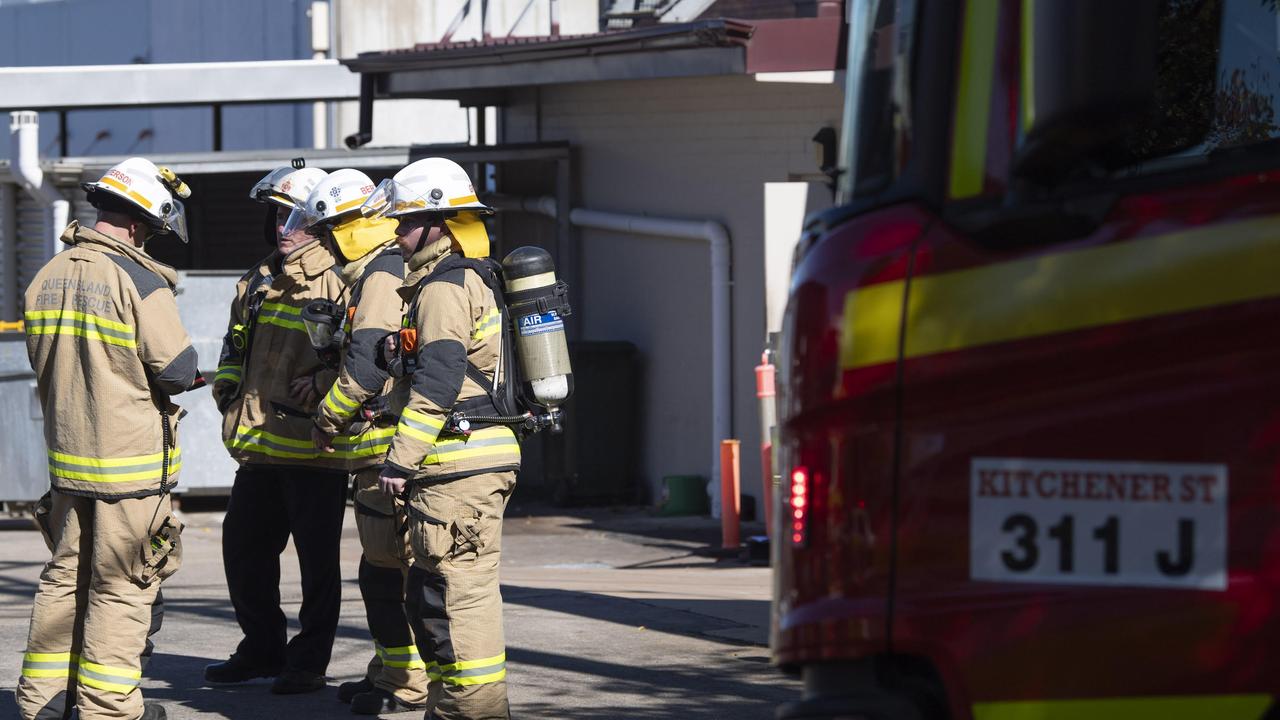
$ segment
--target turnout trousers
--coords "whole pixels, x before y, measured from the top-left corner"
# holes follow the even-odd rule
[[[378,483],[380,466],[358,470],[354,475],[355,517],[362,550],[359,572],[359,585],[366,612],[368,626],[375,643],[375,655],[368,665],[367,678],[376,687],[391,693],[401,702],[412,705],[428,705],[428,680],[426,668],[408,621],[405,605],[405,582],[413,562],[413,553],[409,543],[404,503],[381,492]]]
[[[172,516],[170,495],[109,500],[69,495],[53,489],[49,503],[36,516],[53,554],[40,576],[16,698],[23,720],[53,720],[68,716],[72,706],[78,707],[81,720],[134,720],[142,715],[141,672],[151,649],[148,636],[158,630],[163,608],[157,597],[161,582],[178,570],[181,560],[180,526]],[[167,524],[173,529],[170,543],[151,539]]]
[[[409,572],[406,600],[415,635],[426,659],[429,677],[441,683],[441,698],[427,720],[508,720],[509,711],[505,680],[506,666],[499,574],[503,512],[515,484],[515,472],[482,473],[443,481],[415,481],[407,510],[414,563]]]
[[[323,675],[329,663],[338,622],[341,598],[340,543],[347,493],[347,473],[341,470],[245,464],[237,472],[223,525],[222,550],[227,583],[236,618],[245,636],[234,653],[255,669],[274,672],[286,669],[303,670]],[[287,643],[287,620],[281,608],[280,581],[280,558],[292,534],[301,573],[302,600],[299,612],[300,632]]]

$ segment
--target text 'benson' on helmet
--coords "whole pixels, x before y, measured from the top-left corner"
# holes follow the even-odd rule
[[[389,179],[379,184],[360,211],[367,217],[397,217],[418,213],[440,213],[451,215],[461,212],[493,214],[493,209],[480,202],[470,179],[465,170],[454,161],[439,157],[421,159],[406,166]]]
[[[125,213],[147,223],[157,234],[176,234],[184,243],[189,241],[184,206],[180,199],[191,195],[189,187],[168,168],[159,166],[144,158],[134,157],[117,164],[107,170],[99,180],[82,184],[90,203],[100,210]]]
[[[326,172],[318,168],[283,166],[273,170],[255,184],[249,194],[250,198],[259,202],[276,204],[291,209],[304,203],[317,184],[327,176]]]
[[[334,171],[318,182],[303,203],[294,208],[282,230],[286,235],[302,230],[308,230],[322,223],[334,225],[350,214],[358,214],[361,206],[375,189],[374,183],[366,174],[358,170],[346,168]]]

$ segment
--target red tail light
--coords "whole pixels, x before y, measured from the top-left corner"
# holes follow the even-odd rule
[[[806,467],[797,467],[792,471],[789,498],[789,504],[791,512],[790,536],[794,546],[803,546],[806,541],[810,502],[809,493],[809,474]]]

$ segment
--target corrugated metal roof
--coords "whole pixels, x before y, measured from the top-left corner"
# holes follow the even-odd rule
[[[688,47],[712,47],[745,46],[754,32],[753,24],[727,19],[715,19],[568,36],[507,37],[444,43],[420,43],[411,48],[363,53],[354,58],[340,61],[356,72],[372,72],[402,70],[439,64],[458,65],[489,63],[496,56],[509,62],[549,55],[560,56],[589,55],[604,52],[627,52]]]

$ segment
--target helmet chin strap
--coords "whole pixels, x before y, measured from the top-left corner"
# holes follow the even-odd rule
[[[144,248],[147,242],[154,237],[154,233],[151,227],[148,223],[142,221],[132,220],[131,223],[130,235],[134,245],[139,248]],[[141,228],[140,232],[137,228]]]

